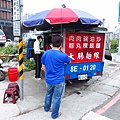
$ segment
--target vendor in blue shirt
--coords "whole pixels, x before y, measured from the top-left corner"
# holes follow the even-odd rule
[[[47,113],[50,109],[52,101],[52,97],[53,97],[52,112],[51,116],[54,120],[55,119],[61,115],[61,111],[60,113],[59,111],[61,100],[61,98],[64,87],[65,82],[64,81],[64,64],[70,62],[70,58],[64,51],[62,47],[63,39],[60,35],[53,35],[51,40],[52,42],[53,48],[49,50],[48,50],[43,54],[42,59],[42,68],[45,72],[46,82],[46,93],[44,105],[44,109]]]

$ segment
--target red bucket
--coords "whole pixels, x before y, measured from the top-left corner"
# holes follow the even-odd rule
[[[8,71],[8,77],[10,81],[10,82],[14,82],[18,80],[18,68],[17,68],[13,67],[15,68],[9,68]]]

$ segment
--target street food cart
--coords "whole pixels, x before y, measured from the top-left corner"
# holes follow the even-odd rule
[[[46,10],[39,12],[32,16],[30,18],[23,22],[23,28],[27,30],[33,30],[35,29],[39,31],[44,31],[42,35],[43,35],[44,41],[44,48],[46,44],[46,39],[51,35],[56,33],[62,35],[64,40],[63,45],[64,48],[66,53],[70,56],[72,60],[70,64],[65,64],[65,80],[75,79],[82,80],[88,80],[94,76],[102,75],[103,73],[104,62],[104,58],[110,59],[111,61],[111,56],[108,48],[105,52],[107,37],[107,33],[108,35],[107,29],[100,27],[102,23],[101,20],[98,19],[92,15],[84,11],[78,9],[74,9],[68,8],[64,7],[66,8],[54,8],[50,10]],[[32,50],[33,52],[33,48],[30,50],[28,45],[28,50],[30,54]],[[29,40],[28,39],[28,44],[30,44]],[[28,58],[30,58],[30,55],[28,55]],[[30,40],[32,42],[35,40]]]
[[[106,45],[107,45],[106,40],[107,42],[109,38],[107,37],[108,35],[107,29],[103,28],[99,28],[96,30],[92,29],[88,31],[87,29],[85,30],[84,31],[79,29],[79,30],[64,29],[64,30],[62,34],[64,40],[63,43],[63,48],[64,48],[66,53],[71,57],[71,63],[69,64],[65,64],[65,68],[64,71],[65,75],[65,80],[74,80],[72,79],[84,80],[88,81],[89,80],[94,76],[102,76],[103,72],[104,64],[104,59],[106,58],[110,60],[111,60],[111,54],[106,54],[104,53],[108,53]],[[44,41],[43,39],[44,46],[45,46],[47,38],[53,34],[61,34],[60,31],[52,31],[50,32],[46,31],[48,32],[43,32],[42,37],[43,35]],[[33,48],[29,48],[30,42],[33,41],[33,43],[35,39],[29,39],[28,42],[27,52],[28,51],[27,55],[29,59],[32,54],[33,57]]]

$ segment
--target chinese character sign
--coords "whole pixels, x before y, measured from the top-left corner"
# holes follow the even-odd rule
[[[20,20],[20,0],[13,0],[13,20]]]
[[[71,57],[72,61],[72,63],[85,62],[93,62],[102,61],[103,55],[104,44],[104,40],[105,34],[103,33],[66,33],[66,41],[65,50],[67,54]]]

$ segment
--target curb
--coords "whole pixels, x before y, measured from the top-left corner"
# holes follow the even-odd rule
[[[111,119],[106,117],[95,113],[91,111],[85,115],[82,119],[83,120],[113,120]]]

